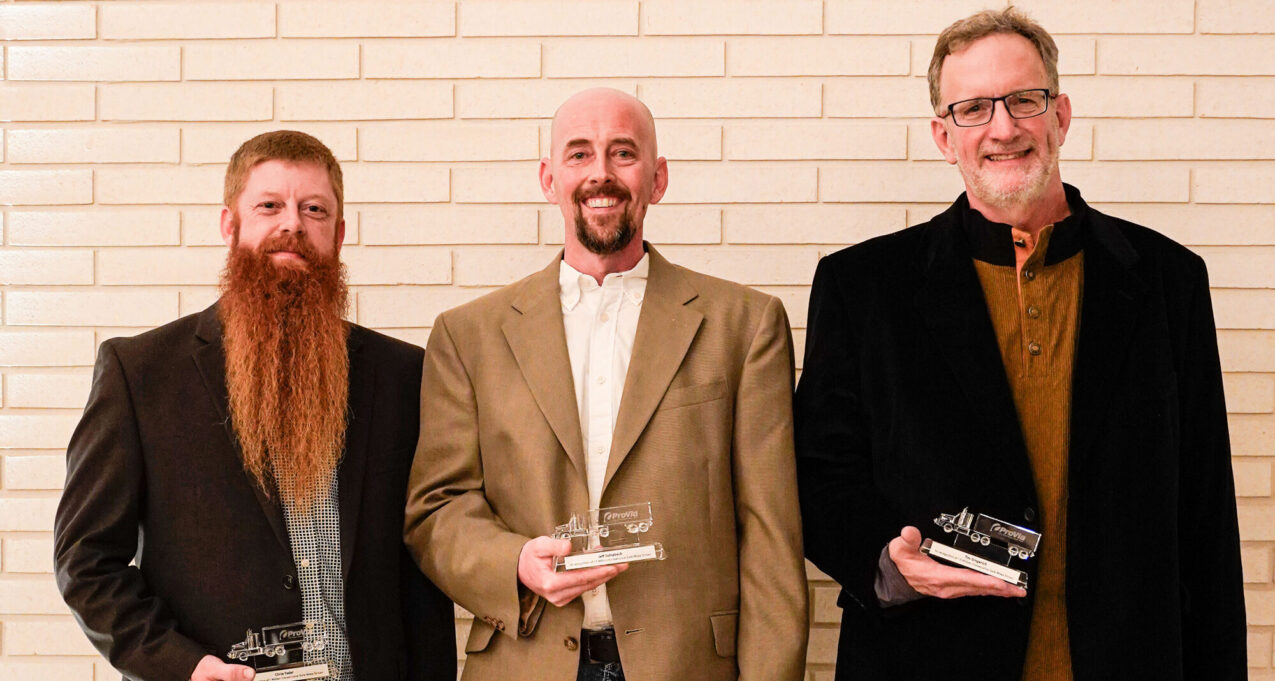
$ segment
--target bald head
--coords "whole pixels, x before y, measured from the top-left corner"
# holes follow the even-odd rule
[[[600,87],[584,90],[568,98],[555,112],[551,130],[551,157],[557,157],[570,140],[570,133],[591,122],[616,118],[628,118],[642,139],[638,140],[642,152],[649,152],[651,158],[658,156],[654,119],[649,109],[638,99],[624,92],[609,88]]]

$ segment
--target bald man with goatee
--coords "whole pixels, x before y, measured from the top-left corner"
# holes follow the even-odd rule
[[[332,153],[314,137],[290,130],[255,136],[239,148],[228,165],[220,229],[229,250],[216,305],[136,337],[107,340],[100,348],[87,407],[67,449],[67,482],[55,522],[55,557],[58,585],[90,640],[126,678],[143,680],[244,681],[279,663],[297,664],[335,681],[440,681],[456,675],[451,603],[411,564],[401,540],[402,502],[418,428],[421,349],[347,322],[347,280],[339,255],[344,235],[342,173]],[[295,623],[307,623],[312,649],[243,660],[224,657],[249,631]]]

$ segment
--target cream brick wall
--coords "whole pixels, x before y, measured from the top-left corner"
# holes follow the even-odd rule
[[[547,118],[568,94],[600,83],[638,94],[659,118],[661,149],[672,161],[668,198],[648,216],[648,236],[678,262],[777,294],[788,308],[801,352],[811,274],[820,255],[930,217],[954,198],[962,183],[929,141],[925,71],[937,31],[959,16],[1006,0],[436,0],[411,3],[331,1],[36,2],[0,0],[0,236],[0,679],[53,681],[114,678],[60,603],[51,576],[51,525],[64,469],[64,448],[85,399],[96,346],[107,337],[141,331],[209,305],[224,252],[215,226],[225,162],[238,143],[263,130],[299,127],[325,140],[346,166],[353,318],[401,338],[423,344],[435,314],[540,268],[563,241],[560,216],[544,203],[535,183],[536,160],[548,150]],[[1077,118],[1063,152],[1064,176],[1104,210],[1152,226],[1196,249],[1209,262],[1231,424],[1250,626],[1248,640],[1252,678],[1275,680],[1275,473],[1275,4],[1264,0],[1019,0],[1059,38],[1063,90],[1071,94]],[[831,680],[839,619],[835,585],[812,569],[811,681]]]

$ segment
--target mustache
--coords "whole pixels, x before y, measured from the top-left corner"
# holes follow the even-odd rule
[[[299,233],[289,232],[280,232],[265,240],[259,247],[259,252],[264,255],[280,252],[290,252],[295,253],[308,261],[314,261],[319,259],[320,255],[308,239]]]
[[[621,201],[628,201],[631,197],[631,193],[623,186],[616,184],[603,184],[591,188],[587,188],[582,185],[575,190],[572,195],[573,202],[578,204],[592,198],[605,197],[614,198]]]

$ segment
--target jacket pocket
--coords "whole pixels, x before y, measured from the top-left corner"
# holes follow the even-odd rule
[[[726,379],[719,379],[712,382],[670,389],[666,393],[656,410],[665,410],[707,402],[723,398],[728,395]]]
[[[715,614],[710,616],[716,652],[720,657],[734,657],[736,653],[736,647],[738,620],[738,611],[731,611],[723,613]]]
[[[494,627],[480,620],[475,619],[465,646],[465,650],[466,654],[475,653],[484,651],[489,644],[495,632]]]

